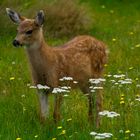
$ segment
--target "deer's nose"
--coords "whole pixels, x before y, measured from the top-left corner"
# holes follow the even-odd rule
[[[15,47],[19,47],[20,46],[20,42],[18,40],[14,40],[13,43],[13,44]]]

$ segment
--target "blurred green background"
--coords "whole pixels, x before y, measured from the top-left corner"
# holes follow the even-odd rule
[[[109,132],[113,134],[112,140],[124,140],[128,139],[133,140],[140,140],[140,102],[135,99],[140,99],[140,29],[140,1],[136,0],[70,0],[72,1],[64,0],[15,0],[0,0],[0,140],[20,140],[16,138],[24,140],[53,140],[57,139],[61,140],[65,140],[69,139],[74,140],[93,140],[94,136],[90,136],[90,132],[94,131],[102,133],[105,132]],[[64,98],[64,102],[62,109],[63,118],[57,125],[52,121],[53,100],[53,96],[50,97],[51,108],[48,123],[47,121],[45,126],[40,124],[38,114],[38,101],[35,90],[28,88],[32,83],[28,63],[23,48],[19,48],[17,49],[12,46],[12,42],[16,35],[16,31],[17,25],[12,23],[6,13],[5,8],[8,7],[13,9],[22,15],[29,18],[34,18],[38,10],[43,9],[45,13],[44,33],[47,43],[52,46],[60,45],[77,35],[84,34],[89,34],[103,41],[108,45],[109,52],[109,61],[105,68],[104,78],[107,80],[104,85],[104,109],[111,111],[114,111],[120,114],[120,117],[111,119],[104,117],[102,119],[102,124],[100,128],[96,129],[94,124],[90,124],[87,119],[87,110],[88,106],[87,99],[79,90],[75,90],[70,93],[69,96]],[[128,85],[122,85],[117,82],[124,79],[116,79],[112,76],[116,74],[124,74],[126,79],[132,79],[132,84]],[[63,130],[67,130],[65,134],[62,134]],[[111,80],[115,80],[115,83],[112,83]],[[61,129],[57,128],[62,125]],[[70,121],[66,121],[69,119],[73,119]],[[110,77],[107,75],[113,75]]]

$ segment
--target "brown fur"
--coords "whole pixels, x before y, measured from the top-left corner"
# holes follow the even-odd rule
[[[18,33],[16,39],[17,40],[22,44],[27,46],[26,50],[29,60],[31,67],[32,75],[35,85],[40,84],[47,85],[53,88],[57,87],[61,84],[60,83],[59,79],[65,76],[69,76],[74,78],[74,80],[78,81],[79,85],[79,87],[84,93],[88,93],[90,92],[88,86],[88,80],[91,78],[98,78],[102,77],[104,66],[106,64],[107,60],[107,52],[106,45],[102,42],[92,37],[87,35],[79,36],[76,37],[67,43],[61,46],[57,47],[49,47],[45,42],[43,35],[42,27],[37,25],[34,19],[27,19],[23,18],[25,19],[21,21],[20,22],[18,29]],[[62,98],[60,97],[56,97],[56,100],[54,112],[54,117],[56,120],[61,117],[59,112]],[[102,103],[103,97],[102,93],[98,93],[97,96],[96,107],[97,105],[97,114],[96,114],[98,117],[98,112],[101,111],[102,107]],[[93,114],[93,101],[92,96],[90,93],[88,97],[89,101],[89,118],[92,118]],[[32,30],[34,32],[30,35],[25,34],[28,30]],[[99,119],[97,116],[96,120],[97,120],[96,124],[98,127],[99,123]]]
[[[70,76],[74,78],[74,80],[78,81],[80,85],[84,87],[87,82],[88,82],[89,78],[98,78],[102,76],[103,69],[104,65],[106,62],[106,50],[105,45],[101,42],[92,37],[88,36],[78,36],[68,43],[61,47],[49,47],[45,44],[43,38],[40,47],[37,49],[33,49],[27,48],[27,51],[28,55],[31,65],[33,73],[33,76],[35,84],[39,84],[39,83],[43,84],[47,84],[48,86],[55,87],[59,86],[59,79],[65,76]]]

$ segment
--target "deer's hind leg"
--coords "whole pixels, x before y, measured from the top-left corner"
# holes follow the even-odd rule
[[[92,123],[96,124],[96,128],[99,128],[100,124],[100,119],[99,112],[102,111],[103,107],[103,94],[102,90],[96,90],[98,91],[91,93],[93,92],[90,92],[89,88],[85,88],[81,90],[83,91],[83,93],[87,94],[88,100],[88,117],[89,121],[94,122]]]
[[[88,100],[88,120],[92,122],[94,121],[94,106],[95,102],[94,104],[94,98],[92,92],[91,94],[88,86],[87,86],[81,89],[83,93],[87,96]]]
[[[101,121],[101,119],[99,115],[99,112],[102,111],[103,107],[103,91],[102,90],[98,90],[96,93],[96,127],[99,128]]]
[[[89,121],[93,122],[94,120],[94,98],[92,94],[90,93],[86,96],[88,96],[88,106],[89,104],[88,109],[88,117]]]

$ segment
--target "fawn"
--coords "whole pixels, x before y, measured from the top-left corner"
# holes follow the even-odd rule
[[[89,89],[89,78],[98,78],[102,77],[104,66],[107,61],[107,49],[106,45],[102,42],[88,35],[84,35],[78,36],[62,46],[58,47],[49,47],[46,43],[44,39],[42,26],[44,21],[44,14],[42,10],[39,11],[34,19],[30,19],[23,17],[19,14],[9,8],[6,8],[6,11],[10,18],[13,22],[18,24],[17,32],[18,32],[13,44],[16,48],[23,45],[26,46],[25,50],[26,50],[31,69],[33,80],[35,85],[39,84],[46,85],[52,88],[57,87],[60,85],[59,79],[65,76],[73,77],[74,80],[78,81],[78,85],[82,92],[87,94],[88,92],[89,109],[88,113],[89,119],[93,118],[93,99]],[[45,120],[48,114],[49,106],[48,101],[49,91],[41,90],[38,89],[38,95],[40,103],[40,115],[42,120]],[[55,99],[54,112],[53,116],[56,121],[60,119],[60,107],[62,103],[62,95],[55,94]],[[102,103],[103,97],[102,92],[99,92],[96,97],[96,126],[99,127],[99,119],[98,112],[102,110]]]

